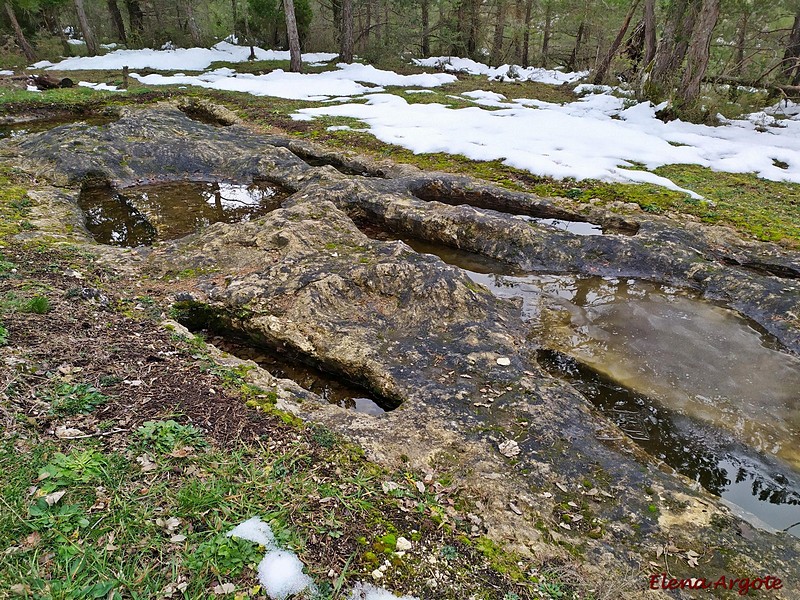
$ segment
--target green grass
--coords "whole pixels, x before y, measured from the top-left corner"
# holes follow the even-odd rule
[[[80,384],[60,383],[44,394],[43,399],[50,404],[50,413],[59,416],[65,416],[81,414],[87,414],[107,402],[107,397],[89,384]]]

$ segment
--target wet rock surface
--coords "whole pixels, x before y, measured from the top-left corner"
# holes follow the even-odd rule
[[[511,543],[516,549],[546,555],[580,552],[607,572],[623,571],[633,565],[649,574],[664,547],[675,549],[670,567],[678,577],[781,576],[787,584],[775,597],[796,598],[800,576],[800,540],[750,528],[706,494],[642,452],[570,385],[552,378],[535,364],[536,339],[530,339],[517,304],[496,298],[457,269],[432,256],[418,254],[401,242],[371,241],[352,220],[376,221],[388,228],[494,257],[526,270],[636,277],[690,288],[725,302],[761,324],[792,350],[800,350],[800,292],[797,255],[766,244],[750,244],[733,235],[697,225],[682,227],[666,219],[635,215],[624,219],[596,208],[590,215],[569,213],[548,200],[507,192],[450,175],[385,170],[382,178],[351,176],[330,166],[314,167],[291,151],[291,143],[259,135],[239,125],[221,128],[194,121],[175,108],[125,110],[120,121],[97,128],[66,126],[2,144],[0,153],[55,185],[72,186],[61,198],[77,197],[77,188],[88,179],[122,187],[141,182],[191,179],[240,181],[269,180],[296,191],[280,208],[251,223],[213,225],[196,234],[140,252],[113,250],[113,260],[162,279],[189,272],[197,275],[174,284],[186,321],[236,332],[263,346],[289,348],[305,359],[359,383],[400,407],[378,418],[350,413],[302,393],[303,403],[286,400],[285,408],[343,431],[364,446],[375,459],[395,465],[458,467],[484,508],[480,524],[491,537]],[[629,235],[579,236],[522,221],[504,211],[521,212],[527,203],[538,215],[626,227]],[[684,555],[689,549],[705,556],[704,568],[689,567]],[[436,202],[432,190],[447,190],[447,202]],[[511,439],[520,448],[518,454],[504,444]],[[274,384],[267,373],[254,375]],[[644,575],[635,587],[646,588]]]

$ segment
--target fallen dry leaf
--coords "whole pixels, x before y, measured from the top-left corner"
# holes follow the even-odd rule
[[[234,593],[236,588],[234,584],[230,583],[224,583],[226,584],[221,584],[214,587],[213,590],[214,594],[219,595],[224,595]]]
[[[392,481],[382,482],[382,489],[384,493],[389,493],[396,490],[400,488],[400,485],[395,482]]]
[[[185,458],[194,455],[194,451],[195,449],[191,446],[185,446],[179,449],[174,449],[171,453],[170,451],[170,456],[177,458]]]
[[[140,465],[141,471],[147,473],[156,470],[157,466],[147,454],[142,454],[136,458],[136,462]]]
[[[76,428],[71,428],[63,425],[56,427],[55,432],[56,437],[60,439],[66,439],[75,438],[86,434],[81,430]]]
[[[34,531],[27,536],[26,537],[22,545],[24,548],[29,549],[34,548],[40,544],[41,540],[41,536],[38,532]]]
[[[44,499],[48,506],[52,507],[53,506],[60,501],[61,498],[65,495],[66,491],[62,490],[63,491],[57,491],[44,496]]]

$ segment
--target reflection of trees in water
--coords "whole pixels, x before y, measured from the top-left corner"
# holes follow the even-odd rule
[[[156,230],[148,220],[138,211],[131,204],[126,198],[112,194],[110,190],[101,189],[84,191],[81,195],[79,204],[85,215],[86,226],[98,242],[116,245],[127,246],[150,245],[155,240]]]
[[[551,372],[568,378],[570,382],[650,454],[661,459],[677,471],[699,483],[711,493],[720,496],[733,485],[750,481],[751,495],[759,501],[774,504],[800,505],[800,494],[797,490],[798,483],[781,474],[768,473],[770,468],[756,456],[751,457],[737,449],[741,446],[720,431],[711,432],[705,427],[698,427],[687,419],[676,419],[677,415],[665,409],[653,405],[649,399],[626,388],[577,361],[557,352],[542,349],[539,354],[540,363]]]

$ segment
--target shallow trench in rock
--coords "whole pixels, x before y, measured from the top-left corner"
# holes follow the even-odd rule
[[[564,275],[527,274],[514,267],[491,258],[438,244],[393,234],[374,224],[358,223],[364,233],[375,239],[404,241],[417,252],[436,255],[449,264],[462,268],[473,281],[488,288],[495,296],[521,301],[521,310],[537,343],[547,349],[539,353],[541,364],[554,375],[570,382],[646,451],[733,505],[734,510],[752,523],[800,536],[800,359],[781,351],[776,342],[758,327],[731,310],[713,304],[681,290],[640,281]]]
[[[86,227],[98,243],[129,247],[152,245],[155,241],[171,240],[187,235],[216,222],[245,222],[264,215],[280,207],[289,192],[273,184],[257,181],[247,185],[225,182],[183,181],[136,186],[117,190],[109,186],[84,186],[77,201],[85,216]]]
[[[395,408],[395,403],[384,400],[380,404],[373,398],[374,394],[360,386],[341,377],[305,362],[295,353],[256,345],[239,336],[219,332],[206,338],[218,348],[240,359],[253,361],[266,370],[274,377],[292,380],[300,386],[332,404],[361,413],[377,416]]]
[[[455,206],[464,205],[503,212],[535,224],[563,230],[576,235],[635,235],[639,228],[637,224],[620,219],[605,223],[590,222],[580,215],[557,207],[549,203],[532,203],[526,199],[518,198],[516,194],[510,193],[504,194],[495,190],[474,190],[448,185],[439,185],[434,180],[429,182],[411,183],[410,190],[417,199],[428,201],[435,201]]]

